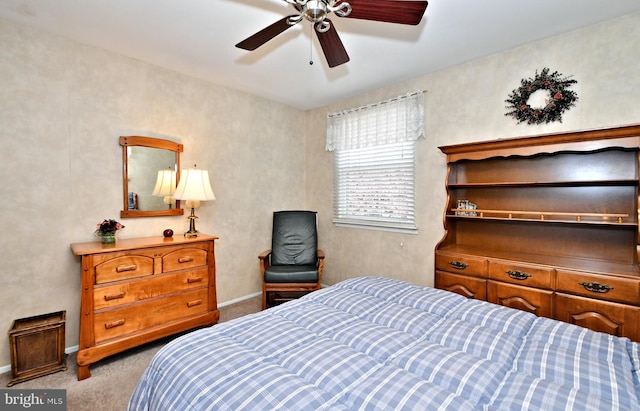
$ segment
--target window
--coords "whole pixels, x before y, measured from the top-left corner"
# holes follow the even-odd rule
[[[423,92],[417,92],[368,106],[328,115],[327,150],[335,152],[334,160],[335,170],[334,193],[334,221],[337,225],[410,232],[417,232],[415,221],[415,143],[417,139],[424,136],[424,117]]]

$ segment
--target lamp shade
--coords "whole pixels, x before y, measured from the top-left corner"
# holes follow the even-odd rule
[[[176,172],[170,169],[166,169],[158,171],[156,183],[153,191],[152,196],[158,197],[173,196],[176,189]]]
[[[202,201],[215,200],[215,196],[211,187],[208,171],[194,168],[192,169],[183,169],[181,172],[181,177],[173,197],[178,200],[197,200]]]

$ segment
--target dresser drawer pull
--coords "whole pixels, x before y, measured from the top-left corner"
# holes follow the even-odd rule
[[[460,270],[462,270],[468,267],[469,265],[465,263],[458,261],[448,261],[449,265],[454,268]]]
[[[203,277],[197,277],[193,278],[189,278],[187,279],[187,283],[194,283],[201,282],[203,281]]]
[[[187,302],[187,307],[191,308],[192,307],[197,306],[202,304],[202,299],[198,300]]]
[[[125,294],[125,292],[121,292],[117,294],[104,295],[104,299],[107,301],[123,298],[124,298]]]
[[[121,272],[134,271],[137,269],[137,265],[133,264],[129,265],[125,265],[117,266],[116,268],[116,272],[121,273]]]
[[[600,284],[597,282],[590,282],[592,283],[584,282],[579,282],[579,284],[583,286],[586,290],[593,292],[600,293],[605,293],[613,289],[613,288],[615,288],[605,284]]]
[[[105,327],[106,329],[110,329],[116,327],[121,326],[125,324],[125,319],[119,319],[117,320],[105,323]]]
[[[179,263],[184,263],[191,262],[195,259],[194,258],[190,256],[185,256],[187,257],[180,257],[178,260]]]
[[[528,273],[515,270],[516,271],[510,270],[506,271],[506,272],[512,279],[521,280],[525,280],[530,277],[532,276],[532,275]]]

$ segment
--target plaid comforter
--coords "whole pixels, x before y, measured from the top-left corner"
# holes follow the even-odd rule
[[[262,312],[193,332],[175,340],[158,352],[139,382],[130,400],[129,411],[244,410],[545,410],[640,410],[640,347],[630,341],[481,301],[467,299],[456,294],[385,278],[363,277],[345,281],[302,298]]]

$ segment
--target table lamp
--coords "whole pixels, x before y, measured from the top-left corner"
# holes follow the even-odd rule
[[[156,183],[153,191],[151,196],[158,197],[163,197],[163,202],[168,205],[168,208],[171,209],[173,204],[175,204],[175,200],[173,196],[176,190],[176,172],[170,168],[163,170],[159,170],[158,173]]]
[[[201,201],[206,201],[215,200],[215,196],[212,190],[207,170],[197,169],[195,163],[193,169],[182,169],[179,183],[173,197],[178,200],[186,200],[186,207],[191,208],[191,213],[188,219],[190,220],[189,229],[184,235],[186,237],[198,237],[198,232],[195,227],[195,208],[199,207]]]

